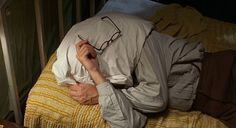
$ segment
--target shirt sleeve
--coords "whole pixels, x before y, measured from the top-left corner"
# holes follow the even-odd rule
[[[157,66],[157,60],[155,60],[156,56],[155,52],[151,52],[154,50],[152,45],[148,40],[145,44],[135,71],[136,76],[139,84],[133,87],[126,89],[115,89],[111,83],[107,82],[97,85],[97,89],[99,94],[99,104],[101,108],[102,117],[107,120],[111,127],[119,127],[126,128],[124,127],[135,128],[139,128],[144,127],[147,119],[141,112],[147,113],[154,112],[159,112],[165,109],[167,104],[167,89],[163,83],[161,87],[161,83],[166,81],[166,78],[159,79],[160,74],[165,74],[161,71],[163,70],[157,71],[164,68]]]
[[[161,52],[157,52],[157,48],[155,40],[152,40],[152,38],[148,38],[146,42],[143,47],[139,62],[137,65],[135,72],[138,84],[131,87],[127,89],[122,89],[123,94],[125,95],[135,108],[145,113],[150,113],[163,111],[166,108],[167,104],[168,94],[166,82],[166,77],[167,73],[165,73],[165,67],[162,66],[166,65],[161,63],[165,62],[161,60],[162,55],[158,54]]]
[[[140,128],[144,127],[147,117],[142,114],[133,108],[133,106],[131,103],[120,90],[114,88],[113,85],[108,82],[107,82],[97,85],[97,89],[99,94],[99,104],[101,107],[101,114],[104,119],[108,122],[111,127],[118,128]]]

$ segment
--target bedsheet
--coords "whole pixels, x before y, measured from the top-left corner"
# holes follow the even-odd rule
[[[156,12],[156,14],[150,19],[154,22],[157,31],[173,36],[177,38],[181,38],[186,39],[190,42],[194,41],[201,42],[204,44],[208,52],[215,52],[224,50],[228,49],[232,49],[236,50],[236,24],[221,21],[207,17],[204,16],[195,9],[189,6],[183,7],[178,4],[172,4],[163,8]]]

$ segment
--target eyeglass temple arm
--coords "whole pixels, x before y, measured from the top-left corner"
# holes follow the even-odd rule
[[[121,31],[118,27],[110,18],[111,17],[105,16],[101,17],[102,21],[103,20],[106,18],[108,18],[112,23],[118,30],[120,33]]]

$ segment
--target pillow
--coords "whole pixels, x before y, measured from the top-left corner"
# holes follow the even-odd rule
[[[111,12],[121,12],[133,15],[135,15],[142,18],[147,19],[154,15],[157,10],[162,8],[167,5],[156,2],[149,0],[109,0],[97,14],[99,15],[104,13]]]
[[[102,55],[98,50],[98,59],[100,66],[101,71],[105,74],[106,78],[112,83],[119,84],[124,84],[128,86],[133,86],[131,74],[135,67],[135,65],[139,59],[142,47],[146,37],[150,32],[153,27],[151,22],[138,17],[122,13],[107,13],[104,15],[99,15],[92,17],[73,26],[66,35],[62,41],[62,42],[57,50],[57,59],[53,65],[52,70],[59,84],[60,85],[75,84],[76,82],[80,82],[93,84],[91,79],[87,71],[77,59],[76,56],[76,51],[75,44],[82,40],[87,40],[95,47],[100,48],[105,42],[110,40],[119,29],[121,35],[111,43],[110,41],[109,47],[104,50]],[[129,49],[134,46],[136,48]],[[134,37],[136,38],[129,38]]]

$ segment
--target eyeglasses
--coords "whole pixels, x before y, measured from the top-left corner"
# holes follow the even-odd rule
[[[98,48],[92,45],[91,46],[97,51],[98,51],[99,54],[102,54],[105,49],[115,40],[119,38],[121,35],[121,31],[115,23],[107,16],[105,16],[101,17],[101,19],[102,21],[109,20],[118,31],[113,34],[110,39],[102,43],[102,45]],[[78,37],[82,40],[84,40],[79,34]]]

